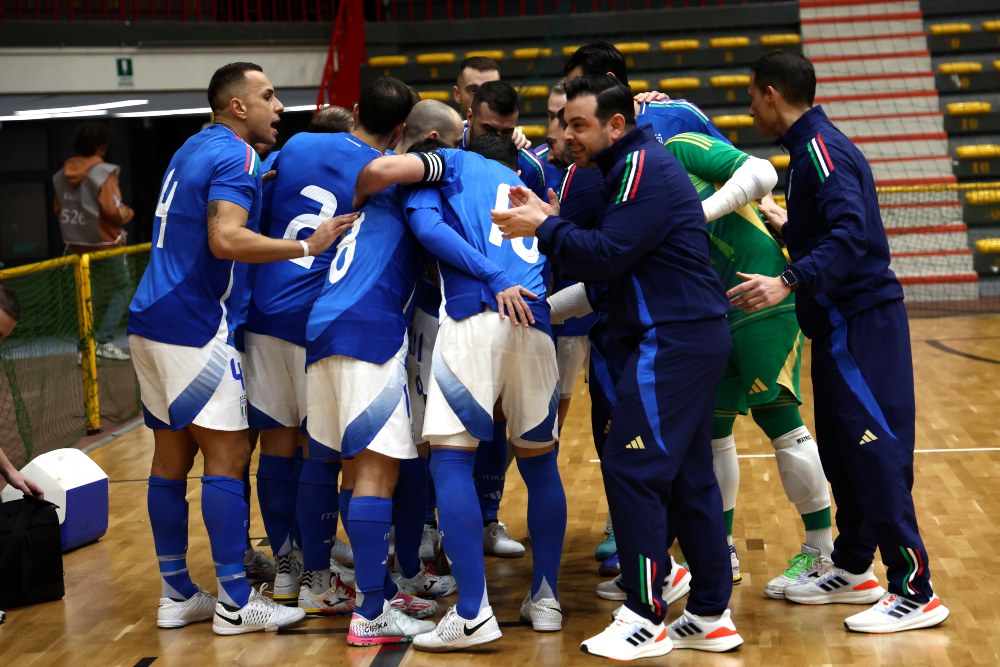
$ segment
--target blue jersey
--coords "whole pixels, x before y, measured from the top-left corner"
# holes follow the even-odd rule
[[[545,299],[546,258],[538,252],[538,242],[534,239],[504,240],[498,228],[491,221],[490,210],[507,208],[509,187],[524,184],[509,168],[474,153],[449,148],[423,155],[436,165],[429,170],[431,180],[440,182],[441,188],[411,187],[405,199],[405,206],[411,226],[423,244],[441,260],[439,264],[446,312],[452,319],[461,320],[489,309],[497,311],[496,294],[509,286],[520,285],[537,295],[537,299],[528,301],[538,328],[551,334],[548,305]],[[503,275],[489,274],[489,266],[477,269],[483,272],[479,277],[468,267],[458,265],[454,259],[442,257],[439,250],[428,244],[427,235],[433,224],[442,224],[453,230]]]
[[[519,149],[518,154],[518,165],[519,175],[523,184],[530,189],[544,201],[548,201],[546,193],[547,189],[546,175],[544,169],[544,162],[528,149]],[[459,148],[467,150],[469,127],[465,128]]]
[[[261,206],[259,158],[252,148],[227,127],[216,123],[193,136],[174,154],[162,183],[154,220],[153,245],[149,262],[129,308],[128,333],[168,344],[202,347],[215,336],[226,317],[231,336],[233,323],[231,297],[234,261],[216,258],[211,252],[207,238],[207,205],[209,201],[229,201],[248,210],[248,227],[256,228]]]
[[[651,127],[657,141],[663,143],[679,134],[687,132],[695,132],[715,137],[731,145],[731,143],[709,119],[700,108],[684,99],[644,103],[640,104],[636,120],[637,127]]]
[[[305,239],[325,219],[350,211],[357,177],[362,168],[380,155],[378,151],[347,133],[300,133],[291,138],[282,149],[276,165],[278,173],[270,201],[269,237],[280,239]],[[249,331],[274,337],[302,346],[306,346],[306,323],[315,300],[326,280],[333,256],[344,257],[341,247],[346,239],[316,257],[305,257],[262,265],[258,267],[247,327]]]

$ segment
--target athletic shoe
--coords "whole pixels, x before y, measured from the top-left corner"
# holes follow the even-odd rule
[[[302,572],[302,564],[292,552],[287,555],[276,558],[276,572],[274,583],[273,599],[277,602],[294,604],[298,596],[301,584]]]
[[[437,554],[440,550],[441,542],[441,533],[437,528],[425,523],[424,525],[419,548],[419,556],[422,561],[427,562],[431,562],[435,560]]]
[[[525,552],[525,546],[510,537],[504,524],[495,520],[486,525],[483,530],[483,539],[484,553],[501,557],[510,558],[524,557]]]
[[[602,632],[581,643],[581,650],[585,653],[626,661],[640,658],[666,655],[672,650],[672,642],[663,623],[655,624],[622,606],[617,612],[611,624]]]
[[[452,594],[456,589],[456,583],[454,577],[449,575],[438,575],[431,573],[425,565],[416,576],[409,579],[404,578],[401,572],[393,572],[392,577],[401,591],[412,596],[427,598],[435,598]]]
[[[95,353],[97,357],[119,361],[130,360],[131,358],[130,354],[110,341],[95,345]]]
[[[616,554],[617,550],[613,526],[608,526],[606,530],[606,537],[604,541],[595,548],[595,559],[598,561],[603,561]]]
[[[618,555],[616,553],[601,563],[598,569],[598,573],[603,576],[620,575],[620,561]]]
[[[277,569],[275,563],[263,552],[256,549],[250,548],[245,551],[243,559],[244,568],[247,580],[251,582],[270,582],[274,581]]]
[[[677,563],[671,558],[673,568],[670,575],[664,579],[664,586],[662,594],[664,601],[668,604],[672,604],[688,593],[690,589],[691,575],[687,568]],[[614,579],[597,585],[596,590],[598,597],[609,600],[623,601],[627,598],[620,575]]]
[[[352,589],[356,589],[355,569],[341,564],[331,559],[331,572],[334,576],[339,577],[345,586]]]
[[[412,596],[406,593],[399,591],[393,599],[387,602],[412,618],[422,619],[432,615],[437,611],[439,606],[436,601]]]
[[[668,626],[667,631],[669,636],[673,643],[674,648],[681,649],[685,648],[713,652],[724,652],[733,650],[743,643],[743,639],[737,632],[731,618],[731,612],[727,609],[717,621],[708,621],[685,610],[681,616]]]
[[[942,604],[939,598],[935,595],[927,602],[917,602],[909,598],[888,593],[873,606],[867,610],[849,617],[845,621],[845,627],[850,631],[870,633],[888,633],[932,627],[942,623],[949,615],[949,609]]]
[[[349,614],[354,612],[356,603],[356,593],[353,589],[346,586],[339,577],[335,577],[329,590],[319,593],[315,593],[304,582],[300,589],[297,600],[297,607],[309,616],[324,616]]]
[[[213,631],[220,635],[233,635],[259,631],[276,631],[280,628],[286,627],[304,619],[306,614],[302,609],[286,607],[263,595],[266,583],[257,590],[253,590],[247,604],[241,608],[231,607],[221,602],[216,604],[213,620]]]
[[[198,587],[197,592],[185,601],[179,601],[166,597],[160,599],[157,615],[157,626],[161,628],[179,628],[195,622],[209,620],[214,613],[217,599]]]
[[[483,644],[500,638],[502,634],[491,607],[483,608],[474,619],[468,620],[462,618],[458,615],[455,607],[451,607],[446,614],[433,630],[416,636],[413,641],[414,649],[430,652],[446,652]]]
[[[387,602],[381,615],[374,619],[368,620],[356,613],[352,616],[347,637],[347,644],[354,646],[363,646],[409,642],[417,635],[434,630],[435,626],[434,622],[417,620],[408,616],[397,606]]]
[[[784,599],[803,604],[825,604],[834,603],[871,604],[879,600],[886,593],[873,573],[872,566],[863,574],[853,574],[835,566],[828,559],[823,559],[825,566],[810,573],[802,582],[787,586],[784,590]]]
[[[537,601],[533,601],[529,591],[520,608],[520,618],[522,622],[530,623],[536,632],[549,632],[561,630],[563,617],[560,603],[554,598],[542,598]]]
[[[767,583],[764,590],[766,596],[773,599],[784,599],[784,589],[791,585],[804,582],[809,575],[821,569],[825,565],[819,550],[802,543],[801,552],[788,561],[788,566],[784,572]]]
[[[742,577],[740,571],[740,562],[736,550],[735,545],[731,544],[730,543],[729,548],[731,560],[732,574],[732,584],[736,585],[742,582]]]
[[[352,547],[339,539],[335,539],[331,551],[331,561],[353,568],[354,566],[354,559]]]

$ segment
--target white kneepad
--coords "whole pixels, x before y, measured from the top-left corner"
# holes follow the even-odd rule
[[[806,427],[802,426],[772,441],[774,447],[779,474],[787,497],[797,508],[800,514],[808,514],[827,508],[831,504],[829,490],[815,441]]]

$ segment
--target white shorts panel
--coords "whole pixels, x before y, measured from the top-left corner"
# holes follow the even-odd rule
[[[588,362],[590,346],[588,336],[561,336],[557,339],[557,360],[559,375],[560,398],[569,398],[573,392],[580,373],[586,366]]]
[[[245,333],[247,396],[252,409],[261,412],[266,419],[260,421],[272,421],[283,427],[299,427],[306,415],[307,400],[306,391],[305,348],[275,337],[249,332]],[[276,428],[274,424],[257,423],[252,412],[250,421],[255,428]]]
[[[410,336],[410,345],[407,365],[414,441],[418,444],[426,442],[422,435],[426,405],[426,395],[431,379],[431,361],[438,330],[438,319],[419,308],[415,308]]]

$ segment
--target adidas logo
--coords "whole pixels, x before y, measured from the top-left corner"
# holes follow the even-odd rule
[[[748,393],[751,395],[768,391],[768,388],[758,377],[754,382],[751,388]]]
[[[641,438],[641,436],[637,436],[637,437],[629,443],[626,447],[630,449],[645,449],[645,446]]]
[[[609,432],[611,427],[612,422],[609,419],[603,431],[603,432],[606,436]]]
[[[877,436],[874,435],[870,430],[866,430],[860,441],[859,440],[859,445],[861,445],[872,442],[878,440]]]

